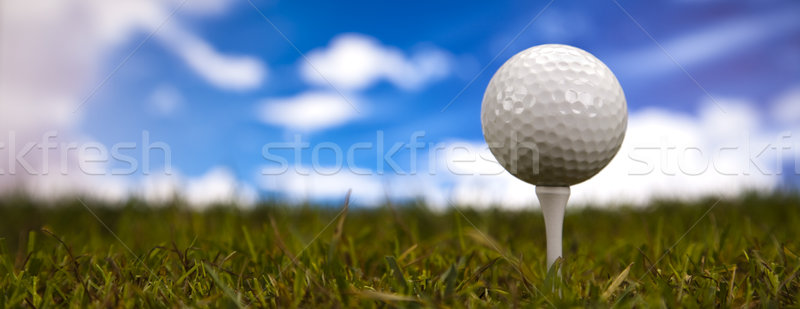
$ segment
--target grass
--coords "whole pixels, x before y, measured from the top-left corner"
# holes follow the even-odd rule
[[[695,203],[658,202],[644,209],[603,210],[590,208],[572,209],[565,218],[564,259],[557,264],[561,272],[545,269],[545,243],[543,219],[537,210],[456,210],[434,211],[412,204],[363,209],[266,204],[250,210],[221,206],[203,212],[193,211],[177,203],[155,208],[132,199],[123,205],[87,204],[91,213],[77,199],[47,206],[20,197],[0,200],[0,302],[6,307],[236,307],[553,307],[581,306],[596,307],[800,307],[800,197],[782,194],[750,195],[733,200],[706,200]]]

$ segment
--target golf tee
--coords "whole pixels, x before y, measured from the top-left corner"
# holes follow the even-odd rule
[[[547,260],[547,265],[548,269],[552,266],[556,259],[562,256],[562,233],[565,210],[570,193],[570,188],[565,186],[564,187],[552,186],[536,186],[536,193],[540,203],[545,222],[546,236]]]

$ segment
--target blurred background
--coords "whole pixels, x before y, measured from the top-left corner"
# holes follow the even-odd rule
[[[481,2],[407,1],[391,4],[374,1],[291,1],[171,0],[83,1],[0,0],[0,195],[23,193],[45,200],[77,195],[116,202],[135,196],[157,204],[181,197],[197,208],[230,201],[246,206],[265,200],[337,202],[352,188],[354,204],[369,206],[389,200],[419,200],[434,207],[457,205],[522,207],[536,203],[532,187],[503,172],[489,152],[482,136],[479,116],[483,92],[493,73],[511,56],[531,46],[550,43],[575,45],[602,59],[616,75],[626,93],[629,110],[628,136],[618,155],[600,175],[572,189],[575,204],[644,205],[657,198],[696,199],[709,196],[736,196],[748,191],[797,190],[800,176],[800,1],[766,1],[678,0],[659,2],[613,1],[503,1]]]

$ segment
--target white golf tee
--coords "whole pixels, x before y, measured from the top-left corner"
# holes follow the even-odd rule
[[[570,187],[544,186],[536,186],[535,190],[540,203],[545,222],[546,234],[547,265],[548,269],[552,266],[556,259],[562,256],[562,233],[565,210],[570,194]]]

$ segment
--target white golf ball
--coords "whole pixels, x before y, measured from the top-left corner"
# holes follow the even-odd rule
[[[620,148],[627,128],[627,105],[623,91],[617,79],[607,66],[595,57],[582,49],[565,45],[547,44],[529,48],[515,55],[500,67],[492,78],[485,93],[482,104],[481,119],[484,136],[494,156],[510,173],[522,180],[535,185],[550,186],[570,186],[584,181],[594,176],[608,164]]]

